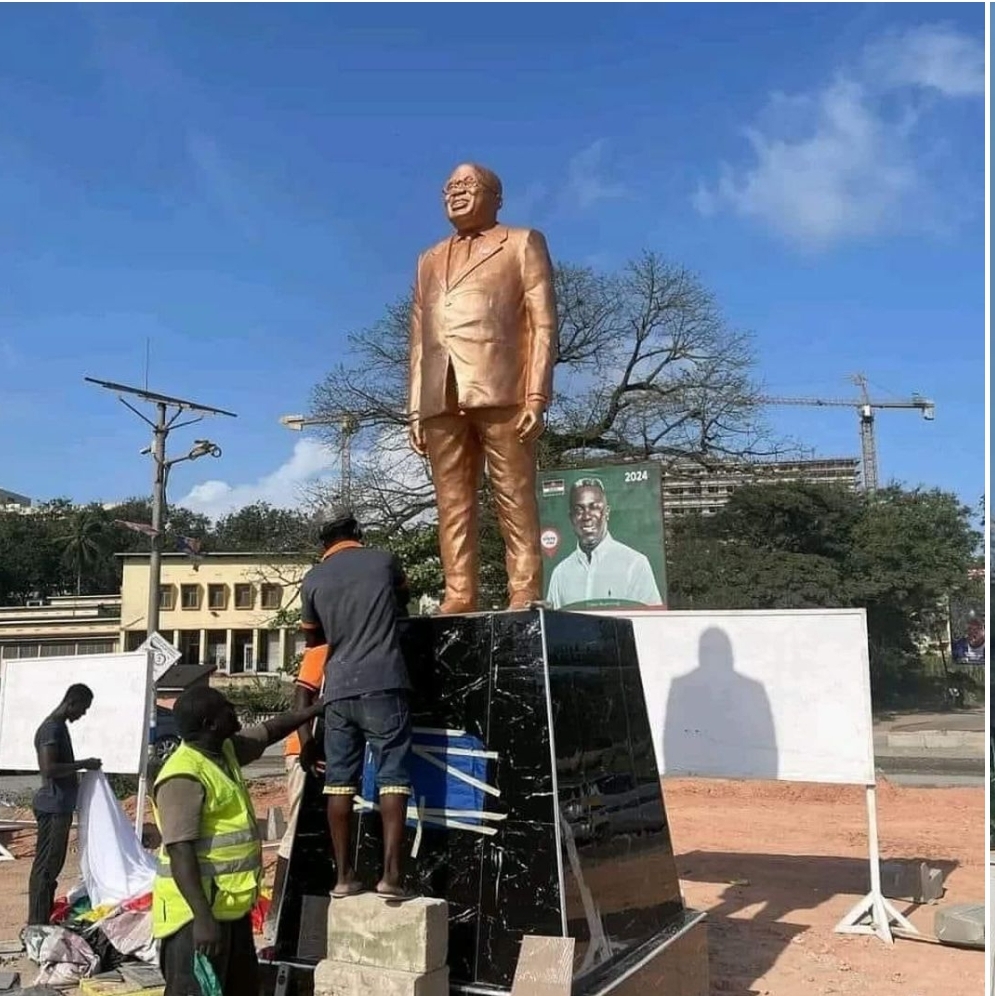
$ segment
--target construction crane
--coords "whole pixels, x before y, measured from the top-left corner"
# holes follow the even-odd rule
[[[763,396],[759,400],[763,403],[772,405],[856,408],[858,413],[861,444],[863,491],[872,493],[878,489],[878,465],[875,432],[875,409],[914,409],[920,411],[925,420],[935,419],[935,402],[914,393],[909,399],[881,400],[872,400],[869,395],[866,379],[863,374],[853,374],[850,379],[861,391],[860,399],[835,399]]]

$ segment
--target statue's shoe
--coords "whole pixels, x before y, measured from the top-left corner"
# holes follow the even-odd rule
[[[508,606],[508,611],[513,611],[526,610],[535,607],[541,607],[543,604],[538,596],[532,593],[526,592],[516,592],[511,597]]]
[[[437,614],[452,614],[471,613],[476,611],[476,605],[472,602],[468,600],[454,599],[447,598],[442,602],[437,611]]]

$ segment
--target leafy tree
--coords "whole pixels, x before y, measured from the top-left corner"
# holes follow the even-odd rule
[[[40,513],[26,515],[15,512],[0,512],[0,605],[18,605],[33,597],[45,597],[62,591],[63,578],[58,548],[54,542],[48,520]]]
[[[922,663],[922,645],[935,636],[949,596],[966,593],[974,583],[969,576],[980,536],[972,526],[972,512],[953,495],[937,490],[905,490],[893,486],[868,497],[832,487],[788,483],[747,485],[734,492],[727,506],[711,517],[688,516],[669,525],[670,595],[674,608],[749,608],[860,607],[867,609],[873,688],[878,699],[895,694],[914,679]]]
[[[648,252],[616,273],[601,273],[591,268],[561,265],[555,272],[559,319],[559,352],[548,428],[540,443],[540,461],[543,467],[595,457],[620,461],[655,457],[664,461],[690,455],[704,459],[732,455],[770,453],[775,450],[760,421],[758,390],[752,379],[754,360],[751,336],[728,327],[713,296],[690,271]],[[350,355],[313,390],[312,414],[340,426],[347,417],[359,423],[354,443],[352,494],[366,521],[376,524],[386,533],[431,519],[435,501],[425,463],[408,452],[406,424],[410,299],[389,305],[379,322],[350,336]],[[318,494],[317,505],[329,498]]]
[[[317,530],[312,519],[299,511],[275,508],[264,502],[258,502],[224,516],[216,523],[211,536],[212,548],[229,551],[251,551],[284,552],[312,551],[317,541]]]
[[[401,563],[408,581],[413,606],[423,595],[438,598],[444,585],[438,543],[438,533],[435,524],[424,524],[398,530],[388,534],[372,530],[366,538],[369,543],[389,550],[397,556]]]
[[[108,538],[107,533],[107,517],[100,505],[90,505],[69,511],[62,519],[56,539],[61,549],[61,560],[75,578],[75,594],[83,594],[83,580],[100,561],[106,559]]]

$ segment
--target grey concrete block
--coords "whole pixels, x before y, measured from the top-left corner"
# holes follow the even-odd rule
[[[286,821],[281,807],[271,807],[268,812],[267,819],[267,840],[272,841],[281,840],[286,830]]]
[[[921,902],[932,903],[941,899],[945,892],[945,876],[943,870],[939,868],[932,868],[924,863],[921,873]]]
[[[314,975],[314,996],[399,996],[449,996],[449,967],[443,967],[429,973],[416,973],[324,960],[317,965]]]
[[[916,903],[930,903],[942,898],[944,890],[944,874],[942,869],[932,868],[925,862],[894,859],[880,862],[882,893],[886,898],[907,900]]]
[[[271,807],[267,812],[266,817],[257,817],[257,828],[261,840],[266,841],[281,840],[286,829],[286,823],[281,807]]]
[[[448,907],[443,899],[420,898],[397,904],[388,903],[371,892],[352,897],[332,900],[328,907],[327,958],[332,961],[397,970],[410,973],[430,973],[446,965],[448,952]]]
[[[984,948],[985,940],[985,909],[983,904],[957,903],[937,909],[934,921],[934,933],[938,940],[947,944],[977,948]]]
[[[20,985],[20,974],[17,972],[6,972],[0,972],[0,992],[8,991]]]

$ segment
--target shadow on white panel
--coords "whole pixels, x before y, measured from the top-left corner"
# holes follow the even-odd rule
[[[673,676],[667,698],[664,726],[664,768],[666,774],[734,778],[777,779],[779,774],[777,737],[770,701],[762,683],[737,671],[733,645],[725,629],[715,626],[703,630],[698,642],[698,664],[690,672]]]

